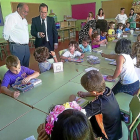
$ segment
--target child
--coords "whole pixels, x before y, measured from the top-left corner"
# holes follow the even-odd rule
[[[63,54],[62,55],[60,58],[63,60],[67,60],[71,61],[73,58],[78,57],[80,58],[78,59],[80,59],[84,58],[84,54],[83,54],[78,51],[76,51],[78,48],[78,43],[75,41],[70,41],[69,46],[69,50],[67,51]]]
[[[132,51],[131,55],[132,59],[136,59],[136,60],[135,64],[137,68],[140,68],[140,33],[137,37],[137,42],[134,43],[132,47]]]
[[[100,47],[100,44],[107,44],[107,40],[105,39],[101,41],[100,40],[100,35],[98,33],[94,33],[93,35],[92,33],[92,49]]]
[[[86,97],[91,96],[95,97],[95,99],[86,105],[84,108],[86,112],[86,116],[91,119],[90,120],[92,125],[93,130],[95,133],[97,137],[102,137],[102,139],[107,140],[117,140],[121,138],[122,136],[121,117],[121,115],[118,103],[117,102],[112,91],[107,86],[106,88],[105,82],[101,73],[95,70],[91,70],[82,76],[81,80],[81,84],[84,88],[84,89],[88,91],[89,92],[85,92],[79,91],[78,94],[81,97]],[[75,95],[71,95],[69,99],[69,101],[75,100],[76,96]]]
[[[130,22],[127,22],[126,24],[126,28],[123,30],[127,33],[130,33]]]
[[[94,20],[93,16],[93,12],[89,12],[89,16],[87,18],[86,22],[91,21],[89,20]]]
[[[18,91],[11,91],[7,88],[9,84],[11,87],[12,85],[13,84],[21,79],[23,84],[27,84],[32,78],[35,78],[39,76],[39,72],[37,72],[26,67],[20,65],[20,61],[16,56],[12,55],[11,55],[6,58],[6,65],[9,70],[5,73],[1,86],[1,92],[10,96],[16,98],[20,95],[20,92]]]
[[[51,110],[49,115],[47,115],[47,116],[45,124],[41,124],[38,128],[37,130],[39,134],[38,139],[39,140],[95,140],[93,133],[93,131],[90,123],[88,119],[85,115],[83,111],[85,109],[81,109],[81,107],[74,101],[72,102],[68,102],[65,104],[61,105],[57,105]]]
[[[120,38],[120,37],[123,33],[122,28],[123,30],[123,24],[122,23],[118,23],[118,26],[116,32],[118,38]]]
[[[47,47],[39,47],[35,49],[34,56],[36,61],[38,61],[38,65],[41,73],[42,73],[51,69],[52,67],[52,65],[47,59],[51,53],[52,57],[53,55],[54,62],[58,63],[56,62],[58,62],[54,51],[51,51],[49,54],[49,51]]]
[[[79,46],[80,52],[84,52],[83,53],[87,52],[91,52],[91,46],[89,45],[89,41],[90,42],[88,37],[84,37],[83,41],[82,39],[82,44],[79,44]]]
[[[121,40],[117,41],[115,48],[115,53],[117,54],[110,54],[108,55],[103,53],[101,54],[102,56],[103,57],[111,59],[115,59],[116,61],[116,69],[113,75],[114,76],[110,76],[109,74],[108,78],[107,76],[108,80],[112,80],[118,78],[116,77],[120,76],[120,81],[114,86],[112,90],[114,94],[121,92],[123,92],[127,93],[131,95],[135,95],[133,94],[136,93],[139,88],[139,81],[137,75],[135,71],[133,62],[131,56],[130,58],[131,50],[131,41],[126,39],[119,39]]]
[[[109,28],[110,28],[108,31],[108,40],[109,42],[114,40],[117,35],[115,33],[114,26],[115,28],[115,23],[114,22],[110,22],[109,24]]]
[[[106,39],[107,31],[101,31],[100,39],[101,41],[105,39]]]

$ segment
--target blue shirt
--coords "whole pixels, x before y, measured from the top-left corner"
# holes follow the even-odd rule
[[[120,29],[117,29],[116,33],[118,34],[122,34],[124,32]]]
[[[79,44],[80,49],[82,49],[82,52],[91,52],[91,46],[89,45],[88,44],[86,48],[81,44]]]
[[[101,36],[100,34],[100,40],[102,40],[106,39],[106,36]]]
[[[125,31],[127,32],[130,31],[130,28],[125,28],[124,32]]]

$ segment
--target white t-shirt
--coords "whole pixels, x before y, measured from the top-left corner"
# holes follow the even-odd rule
[[[70,51],[66,51],[62,56],[66,57],[70,57],[73,58],[81,56],[82,53],[78,52],[80,51],[75,51],[74,54],[71,54]]]
[[[3,32],[3,36],[5,40],[9,40],[9,42],[13,42],[23,44],[27,44],[29,43],[29,39],[28,24],[26,19],[24,18],[23,20],[22,18],[17,11],[15,12],[10,14],[5,18],[5,22]]]
[[[134,68],[134,64],[132,58],[131,59],[130,55],[125,54],[120,54],[124,57],[125,61],[125,64],[124,62],[123,67],[120,75],[121,79],[121,83],[125,85],[126,84],[131,84],[137,81],[138,80],[139,80]]]
[[[116,19],[118,24],[119,23],[125,24],[126,20],[128,19],[126,14],[120,15],[122,14],[118,14],[115,19]]]

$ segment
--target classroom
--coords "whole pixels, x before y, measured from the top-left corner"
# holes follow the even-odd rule
[[[48,0],[14,0],[0,0],[0,140],[93,140],[140,140],[140,46],[140,0]]]

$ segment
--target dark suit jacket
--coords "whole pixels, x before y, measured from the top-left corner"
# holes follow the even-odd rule
[[[51,46],[51,50],[54,50],[54,43],[58,43],[58,32],[57,32],[54,20],[52,17],[48,17],[47,15],[47,33],[49,41]],[[42,46],[43,38],[38,38],[37,34],[39,33],[37,32],[45,32],[43,31],[42,31],[41,20],[39,15],[38,17],[32,18],[31,33],[32,36],[36,37],[35,42],[35,48]]]

